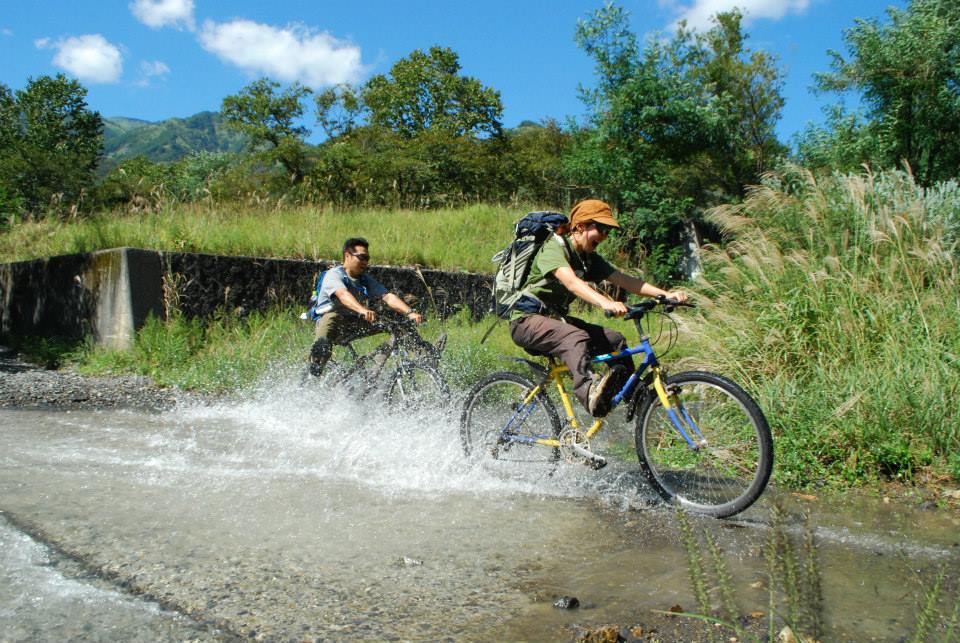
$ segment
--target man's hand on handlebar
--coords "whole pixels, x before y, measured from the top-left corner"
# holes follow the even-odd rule
[[[620,317],[624,315],[628,312],[627,307],[623,302],[612,300],[608,300],[603,302],[602,306],[605,316],[610,317]]]
[[[679,304],[683,304],[687,302],[689,298],[688,294],[682,290],[672,290],[667,293],[667,297],[672,300]]]

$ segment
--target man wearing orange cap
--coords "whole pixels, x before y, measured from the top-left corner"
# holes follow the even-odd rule
[[[616,365],[601,377],[591,371],[591,356],[626,348],[626,342],[623,334],[568,315],[570,304],[577,298],[602,309],[610,315],[621,316],[628,312],[625,304],[610,298],[589,284],[606,280],[630,293],[649,297],[661,295],[684,301],[688,296],[682,291],[665,291],[640,279],[624,274],[594,251],[613,228],[620,228],[608,204],[591,198],[576,204],[571,211],[569,230],[566,236],[554,235],[546,241],[533,262],[527,282],[533,285],[515,305],[511,315],[510,330],[513,341],[522,348],[554,356],[562,360],[572,373],[574,395],[596,418],[609,412],[610,392],[607,385],[625,371],[629,364]]]

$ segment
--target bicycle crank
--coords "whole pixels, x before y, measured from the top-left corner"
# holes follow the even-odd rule
[[[603,468],[607,463],[605,458],[596,454],[591,451],[589,442],[585,435],[579,430],[570,428],[564,431],[559,435],[560,449],[561,454],[566,462],[571,463],[579,462],[587,465],[596,470]]]

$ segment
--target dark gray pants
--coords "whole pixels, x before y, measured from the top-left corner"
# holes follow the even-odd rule
[[[561,360],[570,370],[573,380],[573,393],[586,408],[592,374],[590,361],[593,356],[623,349],[627,344],[624,336],[619,332],[569,316],[561,320],[541,315],[531,314],[510,323],[510,330],[513,341],[522,348],[554,356]],[[621,362],[632,369],[632,360],[627,358]]]

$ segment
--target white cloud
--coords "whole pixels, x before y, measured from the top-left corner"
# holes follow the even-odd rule
[[[191,31],[195,30],[194,5],[194,0],[134,0],[129,7],[134,16],[149,27],[156,29],[167,26],[184,27]]]
[[[164,81],[166,76],[170,73],[170,69],[163,61],[141,61],[140,68],[141,77],[135,83],[136,86],[143,87],[150,87],[152,79],[157,78]]]
[[[780,20],[788,13],[802,13],[810,6],[810,0],[695,0],[692,5],[681,5],[677,6],[679,17],[673,27],[681,20],[686,20],[689,28],[702,31],[708,29],[712,26],[710,18],[718,13],[729,11],[736,8],[741,10],[748,22],[753,20],[762,19]]]
[[[0,34],[7,37],[15,35],[14,34],[14,33],[11,29],[7,28],[2,28],[2,30],[0,30]]]
[[[286,82],[298,81],[312,88],[333,84],[356,82],[363,72],[359,47],[340,40],[325,32],[318,32],[301,25],[279,28],[246,20],[235,20],[225,23],[205,22],[199,36],[202,46],[222,59],[250,72],[262,74]]]
[[[142,61],[140,67],[142,74],[146,76],[163,76],[169,74],[170,70],[168,66],[163,61]]]
[[[40,49],[53,48],[57,50],[52,63],[81,80],[93,83],[113,83],[118,81],[122,72],[122,54],[117,46],[109,42],[101,34],[88,34],[52,42],[47,38],[37,39],[34,44]]]

